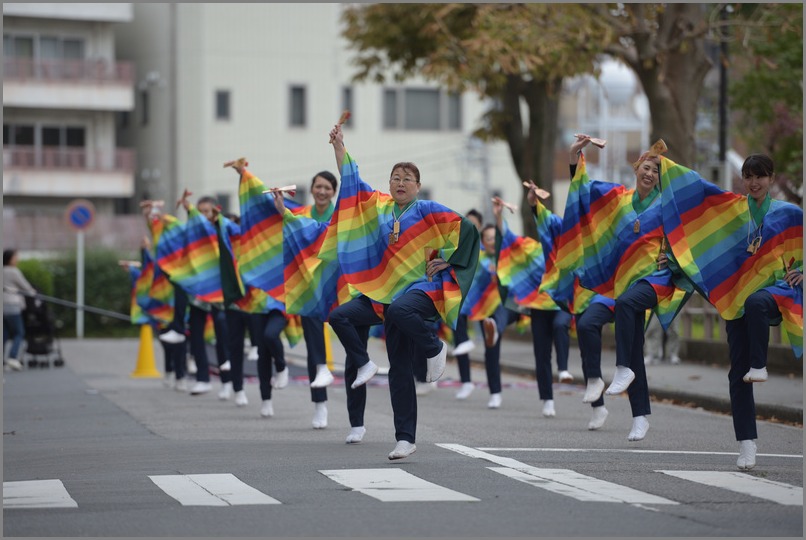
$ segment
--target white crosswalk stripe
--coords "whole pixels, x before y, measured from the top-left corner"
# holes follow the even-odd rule
[[[356,469],[320,470],[319,472],[339,483],[383,502],[451,501],[464,502],[475,502],[479,499],[432,483],[415,476],[399,468],[383,468],[381,469]]]
[[[635,504],[657,504],[674,505],[679,503],[661,497],[578,473],[569,469],[544,469],[528,465],[514,459],[498,456],[462,445],[448,444],[437,444],[439,446],[473,458],[484,459],[504,467],[490,467],[490,470],[543,489],[582,501],[613,502]]]
[[[456,444],[438,444],[442,448],[496,464],[488,469],[504,476],[556,494],[588,502],[626,503],[638,506],[649,505],[679,505],[676,501],[621,485],[585,475],[571,469],[554,469],[535,467],[507,457],[499,456],[478,449]],[[319,470],[318,472],[337,483],[383,502],[480,502],[479,498],[430,482],[399,468],[370,468],[359,469]],[[193,474],[189,475],[154,475],[148,476],[161,490],[184,506],[225,506],[282,504],[281,502],[250,486],[232,474]],[[786,506],[803,506],[803,487],[757,477],[743,472],[721,471],[655,470],[659,473],[702,485],[742,494]],[[62,508],[77,508],[78,504],[59,479],[3,482],[3,509]],[[660,489],[663,484],[655,483]]]
[[[15,481],[3,482],[3,509],[22,508],[77,508],[78,504],[70,495],[61,481],[57,479],[46,479],[48,480]]]
[[[637,504],[654,504],[675,505],[679,503],[668,499],[578,473],[569,469],[545,469],[524,465],[516,469],[505,467],[489,467],[489,469],[509,477],[540,488],[581,501],[596,502],[607,502]]]
[[[795,506],[803,506],[803,488],[752,476],[746,473],[722,471],[697,471],[659,470],[658,472],[697,483],[724,489],[771,501],[782,505]]]
[[[194,474],[192,475],[170,475],[148,476],[151,480],[167,494],[178,501],[184,506],[224,506],[281,504],[281,502],[265,494],[246,484],[231,474]]]

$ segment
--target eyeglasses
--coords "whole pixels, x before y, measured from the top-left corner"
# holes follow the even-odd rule
[[[407,184],[416,183],[415,179],[408,177],[404,177],[406,178],[394,178],[390,179],[390,183],[400,183]]]

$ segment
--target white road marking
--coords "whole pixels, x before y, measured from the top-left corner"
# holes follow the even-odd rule
[[[752,476],[746,473],[729,471],[690,471],[660,470],[657,471],[668,475],[706,485],[712,486],[790,506],[803,506],[803,488]]]
[[[195,474],[193,475],[166,475],[148,476],[152,481],[166,493],[184,506],[224,506],[281,504],[281,502],[249,486],[231,474]]]
[[[515,469],[504,467],[489,467],[489,469],[509,477],[540,488],[584,502],[608,502],[634,504],[656,504],[675,505],[680,503],[661,497],[578,473],[569,469],[547,469],[525,466]]]
[[[595,453],[624,453],[647,454],[669,454],[692,455],[727,455],[738,456],[738,452],[695,451],[669,450],[625,449],[616,448],[612,449],[592,448],[539,448],[517,447],[479,447],[478,450],[490,452],[553,452],[568,453],[572,452]],[[802,454],[767,454],[758,453],[757,456],[772,457],[804,459]]]
[[[384,502],[452,501],[463,502],[476,502],[480,499],[432,483],[415,476],[399,468],[380,468],[376,469],[358,469],[320,470],[319,472],[333,480],[354,490]]]
[[[22,508],[77,508],[78,504],[69,494],[61,481],[57,479],[47,480],[17,481],[3,482],[3,509]]]
[[[658,504],[675,505],[679,503],[668,499],[578,473],[569,469],[545,469],[531,466],[510,458],[502,457],[461,445],[449,444],[437,444],[439,446],[470,457],[487,460],[502,466],[489,469],[509,477],[552,492],[574,498],[581,501],[614,502],[633,504]]]

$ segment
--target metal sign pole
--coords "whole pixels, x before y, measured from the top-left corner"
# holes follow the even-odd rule
[[[80,229],[77,233],[77,262],[76,270],[77,274],[76,295],[76,302],[78,308],[76,312],[76,334],[77,338],[83,338],[84,334],[84,247],[84,231]]]

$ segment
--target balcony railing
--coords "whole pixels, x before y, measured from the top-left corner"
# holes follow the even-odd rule
[[[29,81],[54,82],[78,82],[93,83],[108,82],[127,84],[133,84],[134,78],[134,66],[132,62],[112,62],[104,59],[90,60],[35,60],[20,58],[4,58],[4,81],[15,82]]]
[[[84,148],[75,149],[51,147],[44,147],[40,148],[15,146],[17,147],[4,147],[3,152],[4,162],[3,169],[63,169],[74,170],[134,172],[134,149],[116,149],[112,152],[95,151],[89,152]]]

